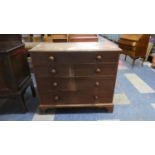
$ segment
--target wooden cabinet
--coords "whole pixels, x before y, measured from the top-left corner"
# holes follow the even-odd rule
[[[119,53],[121,50],[113,43],[106,40],[102,43],[42,43],[30,50],[30,53],[32,58],[33,68],[36,78],[40,100],[40,110],[44,110],[48,108],[71,107],[93,107],[97,106],[106,108],[109,112],[113,112],[113,96],[118,64]]]
[[[27,52],[24,47],[24,43],[23,45],[21,41],[20,35],[0,35],[0,98],[12,98],[16,100],[19,102],[19,106],[22,107],[22,111],[26,113],[27,109],[26,105],[24,101],[24,93],[28,86],[31,86],[32,92],[33,90],[33,95],[35,95],[35,92],[31,78],[31,77],[27,60]]]
[[[145,59],[147,51],[150,35],[148,34],[123,34],[122,36],[121,34],[119,41],[118,40],[119,46],[119,47],[123,49],[123,54],[125,54],[125,59],[126,61],[126,56],[130,56],[133,60],[132,66],[134,66],[135,60],[139,58],[143,58],[143,62],[145,61]],[[143,63],[141,64],[143,65]]]

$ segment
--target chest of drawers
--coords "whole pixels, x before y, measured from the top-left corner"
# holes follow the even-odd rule
[[[118,61],[120,49],[114,44],[106,40],[104,43],[42,43],[30,50],[30,52],[32,59],[33,68],[36,78],[40,100],[40,111],[44,110],[48,108],[69,107],[93,107],[97,106],[106,108],[109,112],[113,112],[113,105],[112,103],[117,70]]]

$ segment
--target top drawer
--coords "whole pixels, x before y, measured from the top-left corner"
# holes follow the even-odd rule
[[[48,66],[52,64],[75,64],[92,63],[96,63],[113,62],[117,62],[118,60],[118,52],[87,52],[83,52],[79,51],[81,52],[35,52],[33,53],[32,51],[31,55],[34,67],[35,66]]]

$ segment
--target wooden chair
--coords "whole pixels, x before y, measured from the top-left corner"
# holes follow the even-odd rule
[[[133,59],[132,67],[134,66],[135,62],[136,59],[141,58],[143,59],[142,64],[143,66],[143,63],[145,60],[147,50],[150,36],[149,34],[123,34],[122,36],[121,34],[119,41],[118,40],[119,47],[123,49],[123,54],[125,54],[125,59],[126,61],[126,57],[129,56]]]

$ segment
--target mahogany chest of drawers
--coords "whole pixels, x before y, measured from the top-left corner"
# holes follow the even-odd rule
[[[112,103],[118,63],[119,53],[121,50],[113,43],[109,41],[105,40],[104,43],[41,43],[32,49],[30,51],[34,71],[36,78],[40,100],[40,110],[43,111],[48,108],[71,107],[102,107],[106,108],[109,112],[113,112],[113,105]]]

